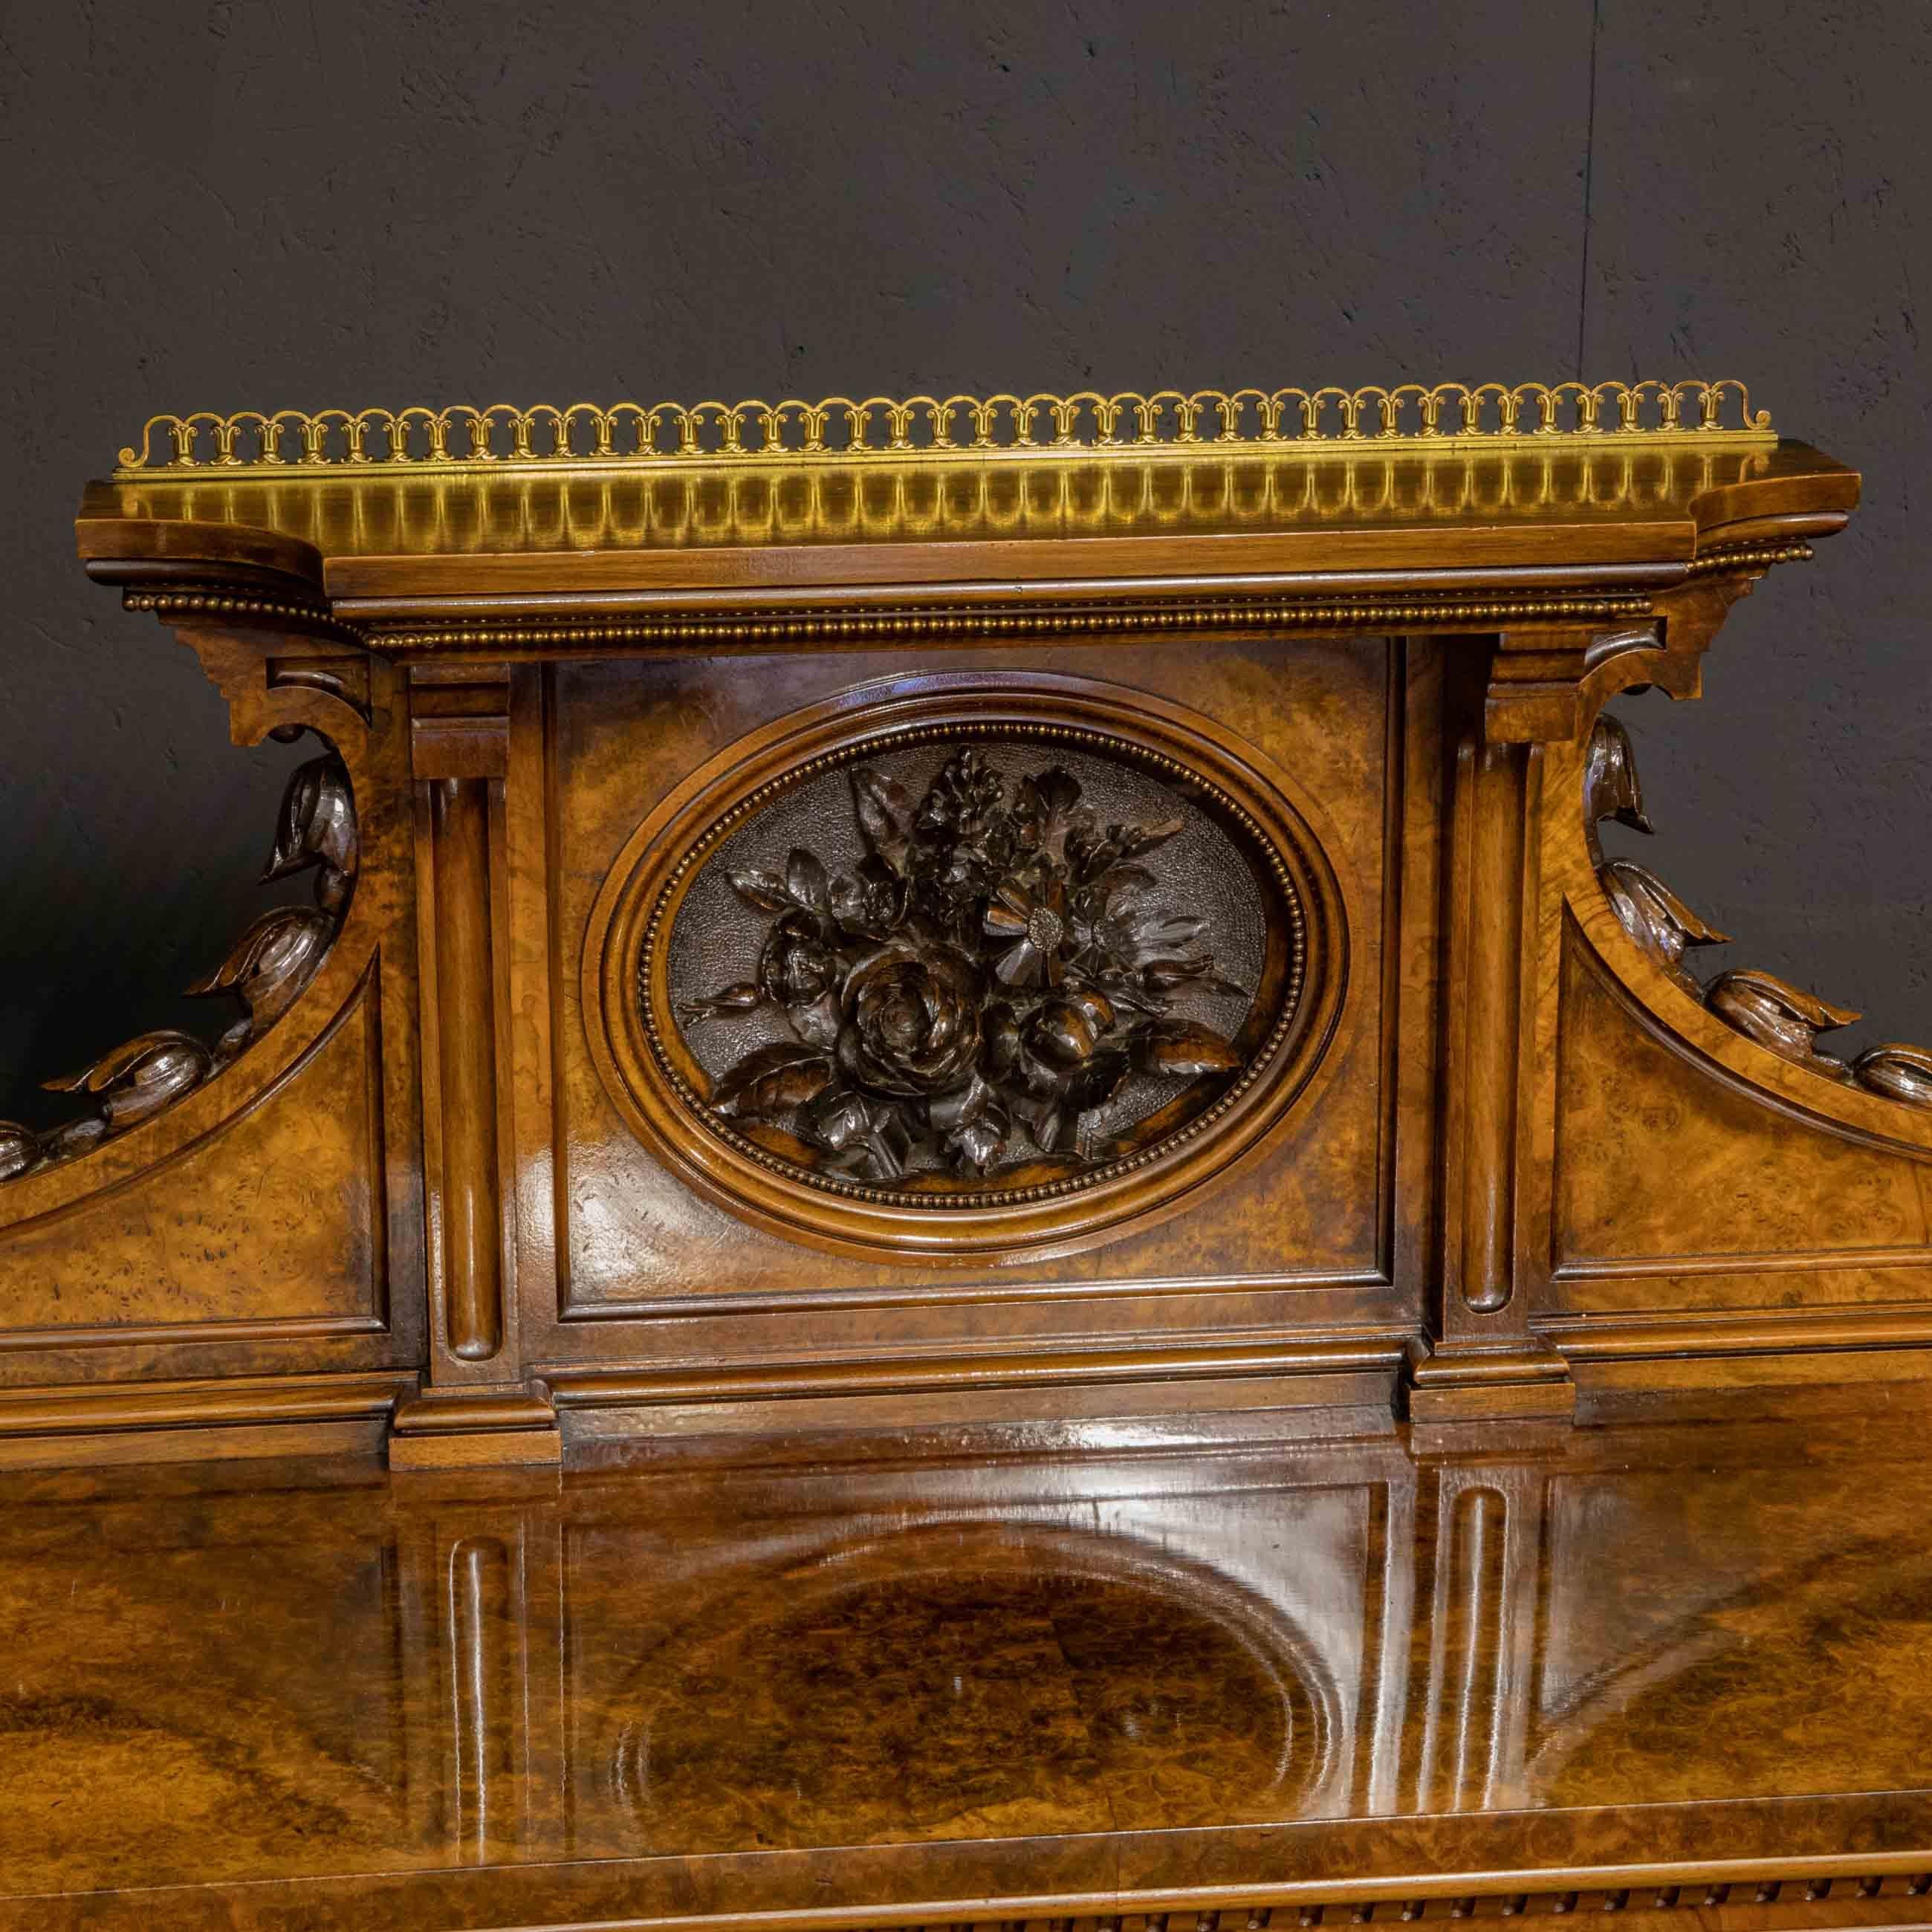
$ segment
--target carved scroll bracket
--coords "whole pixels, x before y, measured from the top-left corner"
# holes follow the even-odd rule
[[[1810,558],[1810,546],[1796,535],[1773,533],[1762,540],[1717,545],[1694,561],[1685,582],[1654,595],[1648,616],[1610,628],[1557,621],[1514,622],[1496,637],[1484,700],[1484,735],[1497,743],[1581,742],[1605,703],[1622,692],[1655,687],[1680,700],[1701,695],[1702,658],[1730,609],[1774,564]],[[1814,534],[1838,527],[1844,518],[1837,514],[1802,520]]]
[[[328,748],[296,769],[286,788],[264,880],[314,872],[314,904],[274,908],[254,920],[219,965],[185,989],[193,995],[231,995],[241,1013],[212,1045],[188,1032],[169,1028],[135,1036],[75,1072],[46,1083],[50,1090],[84,1096],[91,1111],[67,1124],[39,1135],[16,1123],[0,1123],[0,1182],[39,1174],[166,1112],[230,1066],[282,1019],[320,973],[348,920],[365,836],[351,764],[365,755],[370,709],[368,661],[308,654],[315,640],[289,631],[283,618],[266,609],[235,613],[173,608],[171,593],[171,603],[155,612],[191,647],[228,704],[233,740],[249,746],[272,736],[290,742],[313,730]]]

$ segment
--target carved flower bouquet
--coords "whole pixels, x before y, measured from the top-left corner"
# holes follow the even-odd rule
[[[772,1005],[782,1010],[791,1037],[755,1048],[713,1082],[710,1103],[719,1114],[747,1121],[790,1120],[830,1170],[879,1181],[934,1166],[979,1177],[1048,1156],[1065,1166],[1092,1158],[1088,1121],[1135,1073],[1187,1078],[1236,1071],[1241,1058],[1228,1037],[1171,1010],[1182,989],[1247,996],[1217,974],[1199,918],[1162,909],[1145,858],[1183,829],[1184,820],[1102,824],[1070,772],[1057,766],[1009,786],[976,749],[953,754],[921,800],[875,767],[855,766],[850,785],[866,854],[850,875],[834,876],[812,851],[793,848],[783,873],[746,868],[729,874],[739,896],[773,919],[754,978],[678,1007],[686,1024]]]

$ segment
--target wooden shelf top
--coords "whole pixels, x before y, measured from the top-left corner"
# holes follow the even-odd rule
[[[766,1468],[392,1481],[369,1464],[220,1466],[6,1478],[0,1925],[536,1924],[724,1919],[784,1928],[976,1923],[1228,1925],[1618,1912],[1644,1924],[1693,1924],[1712,1901],[1737,1926],[1879,1924],[1912,1916],[1932,1876],[1932,1567],[1923,1536],[1932,1490],[1916,1418],[1791,1412],[1781,1421],[1560,1430],[1538,1442],[1479,1431],[1462,1454],[1394,1435],[1230,1452]]]
[[[90,484],[76,521],[80,555],[106,581],[244,583],[326,596],[345,620],[610,599],[790,605],[881,594],[938,598],[1028,586],[1045,596],[1261,591],[1394,594],[1406,588],[1670,586],[1718,550],[1830,533],[1857,502],[1858,475],[1801,442],[1589,440],[1568,434],[1540,447],[1429,448],[1408,438],[1285,454],[1255,448],[1072,454],[1064,460],[896,462],[876,452],[855,462],[671,464],[660,468],[566,464],[422,475],[395,464],[165,471]]]

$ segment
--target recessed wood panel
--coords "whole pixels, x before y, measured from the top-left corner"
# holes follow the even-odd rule
[[[1922,1297],[1932,1266],[1932,1164],[1820,1124],[1668,1040],[1612,986],[1574,929],[1564,934],[1558,1056],[1555,1237],[1557,1301],[1563,1308],[1604,1310],[1696,1306],[1781,1306],[1804,1301],[1908,1300]]]
[[[629,1124],[678,1178],[785,1238],[864,1256],[1005,1258],[1107,1239],[1224,1172],[1291,1108],[1330,1043],[1347,978],[1347,926],[1332,869],[1258,751],[1234,758],[1210,721],[1109,682],[1015,672],[886,680],[851,688],[723,749],[643,821],[607,878],[585,940],[584,1001],[592,1058]]]
[[[1240,1288],[1296,1280],[1374,1281],[1383,1270],[1382,1205],[1388,1103],[1382,1078],[1384,821],[1388,804],[1389,646],[1372,639],[1357,644],[1226,644],[1208,656],[1154,647],[1108,652],[1103,666],[1088,652],[986,652],[948,658],[959,680],[1081,674],[1160,708],[1179,703],[1207,721],[1238,763],[1241,746],[1279,774],[1334,884],[1348,950],[1328,1050],[1286,1119],[1220,1193],[1224,1211],[1187,1214],[1112,1240],[1099,1254],[1070,1254],[1001,1269],[1003,1292],[1024,1282],[1155,1286],[1167,1294],[1190,1280]],[[892,1293],[959,1280],[920,1261],[830,1260],[734,1218],[673,1174],[640,1138],[594,1065],[590,1042],[602,1020],[585,1003],[586,961],[578,946],[627,840],[674,784],[738,740],[885,674],[916,675],[904,656],[773,659],[723,665],[679,662],[559,668],[550,680],[549,804],[560,858],[551,874],[553,929],[557,935],[555,1108],[556,1235],[566,1315],[594,1316],[712,1304],[727,1285],[740,1300],[761,1294]]]
[[[194,1340],[200,1328],[232,1340],[240,1324],[266,1340],[278,1336],[381,1334],[386,1327],[387,1279],[379,1005],[374,976],[365,978],[332,1027],[275,1088],[220,1130],[134,1178],[11,1230],[0,1250],[0,1277],[15,1314],[0,1338],[0,1351],[52,1348],[124,1338],[130,1344]],[[21,1379],[1,1352],[0,1378]]]

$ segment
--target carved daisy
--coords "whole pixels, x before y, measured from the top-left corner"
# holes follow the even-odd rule
[[[1005,985],[1027,988],[1059,986],[1064,974],[1064,947],[1070,932],[1064,884],[1054,878],[1032,892],[1009,879],[998,886],[983,916],[983,929],[987,937],[1004,949],[992,964],[995,976]]]

